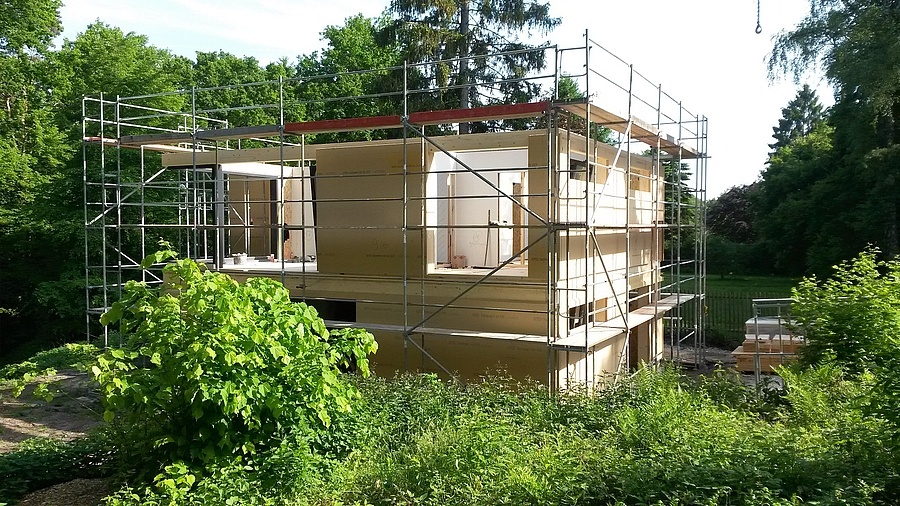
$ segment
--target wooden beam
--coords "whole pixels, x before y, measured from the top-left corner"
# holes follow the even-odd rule
[[[403,139],[388,139],[386,140],[362,141],[322,144],[308,144],[304,146],[289,145],[282,148],[277,147],[211,151],[194,153],[189,150],[175,153],[165,153],[162,158],[162,164],[169,167],[180,166],[204,165],[252,162],[270,162],[308,160],[315,160],[320,149],[345,148],[378,145],[399,145],[403,143]],[[527,147],[529,137],[542,135],[547,136],[544,130],[525,130],[520,131],[430,137],[433,141],[448,151],[473,151]],[[421,142],[416,139],[411,139],[407,142]]]
[[[430,125],[503,119],[513,119],[539,116],[548,110],[549,102],[540,102],[486,106],[464,109],[456,109],[432,111],[413,113],[409,115],[409,122],[418,125]]]
[[[379,116],[312,121],[287,123],[284,127],[285,133],[298,134],[324,133],[335,132],[398,128],[402,128],[403,124],[399,115],[393,115],[391,116]]]

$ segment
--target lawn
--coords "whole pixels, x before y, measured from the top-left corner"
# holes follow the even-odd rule
[[[788,298],[791,294],[791,289],[800,281],[795,278],[760,276],[728,276],[712,275],[707,278],[707,297],[706,301],[707,319],[707,344],[725,347],[736,347],[742,342],[744,334],[744,323],[753,316],[752,300],[762,298]]]

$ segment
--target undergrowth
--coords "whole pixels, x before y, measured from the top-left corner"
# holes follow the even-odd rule
[[[444,382],[432,375],[410,375],[392,379],[357,379],[363,401],[353,413],[338,415],[329,429],[310,440],[286,440],[248,465],[225,462],[210,469],[205,478],[189,486],[177,487],[178,469],[168,469],[177,486],[147,485],[125,488],[108,500],[113,505],[143,504],[417,504],[466,505],[479,504],[635,504],[782,505],[806,503],[827,504],[891,504],[900,492],[890,427],[885,421],[861,414],[860,403],[868,386],[843,380],[838,369],[824,367],[805,372],[786,372],[787,389],[763,394],[736,395],[741,386],[725,375],[698,383],[671,371],[646,371],[601,392],[551,395],[542,387],[493,378],[468,386]]]

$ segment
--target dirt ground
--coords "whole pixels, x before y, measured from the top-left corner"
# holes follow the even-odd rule
[[[28,387],[19,398],[13,397],[11,386],[0,387],[0,454],[12,451],[24,440],[36,437],[44,437],[63,440],[71,440],[85,435],[88,430],[101,422],[102,414],[100,399],[94,384],[88,374],[72,370],[62,370],[52,377],[42,378],[41,381],[52,383],[50,389],[56,396],[49,402],[33,398],[30,394],[34,387]]]

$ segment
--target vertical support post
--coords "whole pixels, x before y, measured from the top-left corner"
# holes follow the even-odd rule
[[[91,284],[90,267],[89,236],[90,234],[88,222],[89,218],[88,195],[87,145],[85,140],[87,136],[87,116],[86,112],[87,108],[87,99],[84,95],[82,98],[82,163],[83,195],[84,233],[84,250],[85,266],[84,270],[85,282],[85,316],[86,334],[87,342],[91,343],[91,316],[90,311],[92,307],[91,300]]]
[[[280,262],[280,280],[283,286],[286,280],[285,255],[285,249],[284,245],[285,241],[285,199],[284,194],[285,184],[284,173],[285,169],[284,148],[284,105],[283,82],[283,76],[279,76],[278,84],[279,88],[279,170],[277,182],[278,186],[276,194],[277,198],[277,218],[278,222],[276,255]]]
[[[215,235],[214,265],[217,270],[221,269],[224,265],[225,245],[226,240],[225,233],[225,185],[223,168],[221,164],[215,163],[212,169],[212,173],[214,189],[213,205],[214,209]]]
[[[625,297],[626,301],[624,309],[623,319],[625,323],[625,370],[631,370],[631,328],[629,316],[631,301],[631,215],[633,204],[631,196],[632,156],[630,146],[631,142],[633,119],[633,90],[634,74],[633,65],[629,64],[628,105],[628,127],[625,141],[629,147],[626,152],[625,191]]]
[[[140,256],[137,261],[141,261],[147,256],[146,247],[146,223],[145,212],[146,214],[145,201],[146,197],[145,190],[146,181],[145,164],[145,152],[144,145],[140,147],[140,209]],[[141,281],[147,282],[147,271],[141,268]]]
[[[590,75],[590,40],[588,30],[585,30],[585,64],[585,95],[586,99],[585,110],[585,175],[584,206],[584,276],[585,277],[583,287],[584,309],[585,375],[585,387],[591,390],[595,377],[595,371],[593,365],[593,354],[589,347],[589,331],[591,326],[593,307],[592,284],[593,280],[592,257],[591,252],[592,244],[590,240],[592,215],[591,211],[592,193],[592,183],[594,170],[591,146],[591,114]]]
[[[104,311],[110,307],[108,288],[109,286],[107,260],[107,240],[106,213],[108,205],[107,192],[106,162],[105,111],[104,93],[100,92],[100,148],[101,152],[100,161],[100,180],[101,204],[101,217],[100,224],[101,246],[102,294],[103,307]],[[108,329],[104,325],[103,330],[103,349],[108,348]]]
[[[403,88],[402,92],[403,102],[403,120],[404,126],[402,135],[403,163],[403,179],[402,202],[403,213],[402,217],[403,273],[402,283],[403,299],[403,315],[404,327],[403,334],[404,370],[409,371],[408,343],[410,336],[408,329],[410,324],[409,319],[408,257],[408,154],[407,150],[408,142],[408,128],[405,126],[409,116],[408,109],[408,63],[404,60],[403,69]]]

